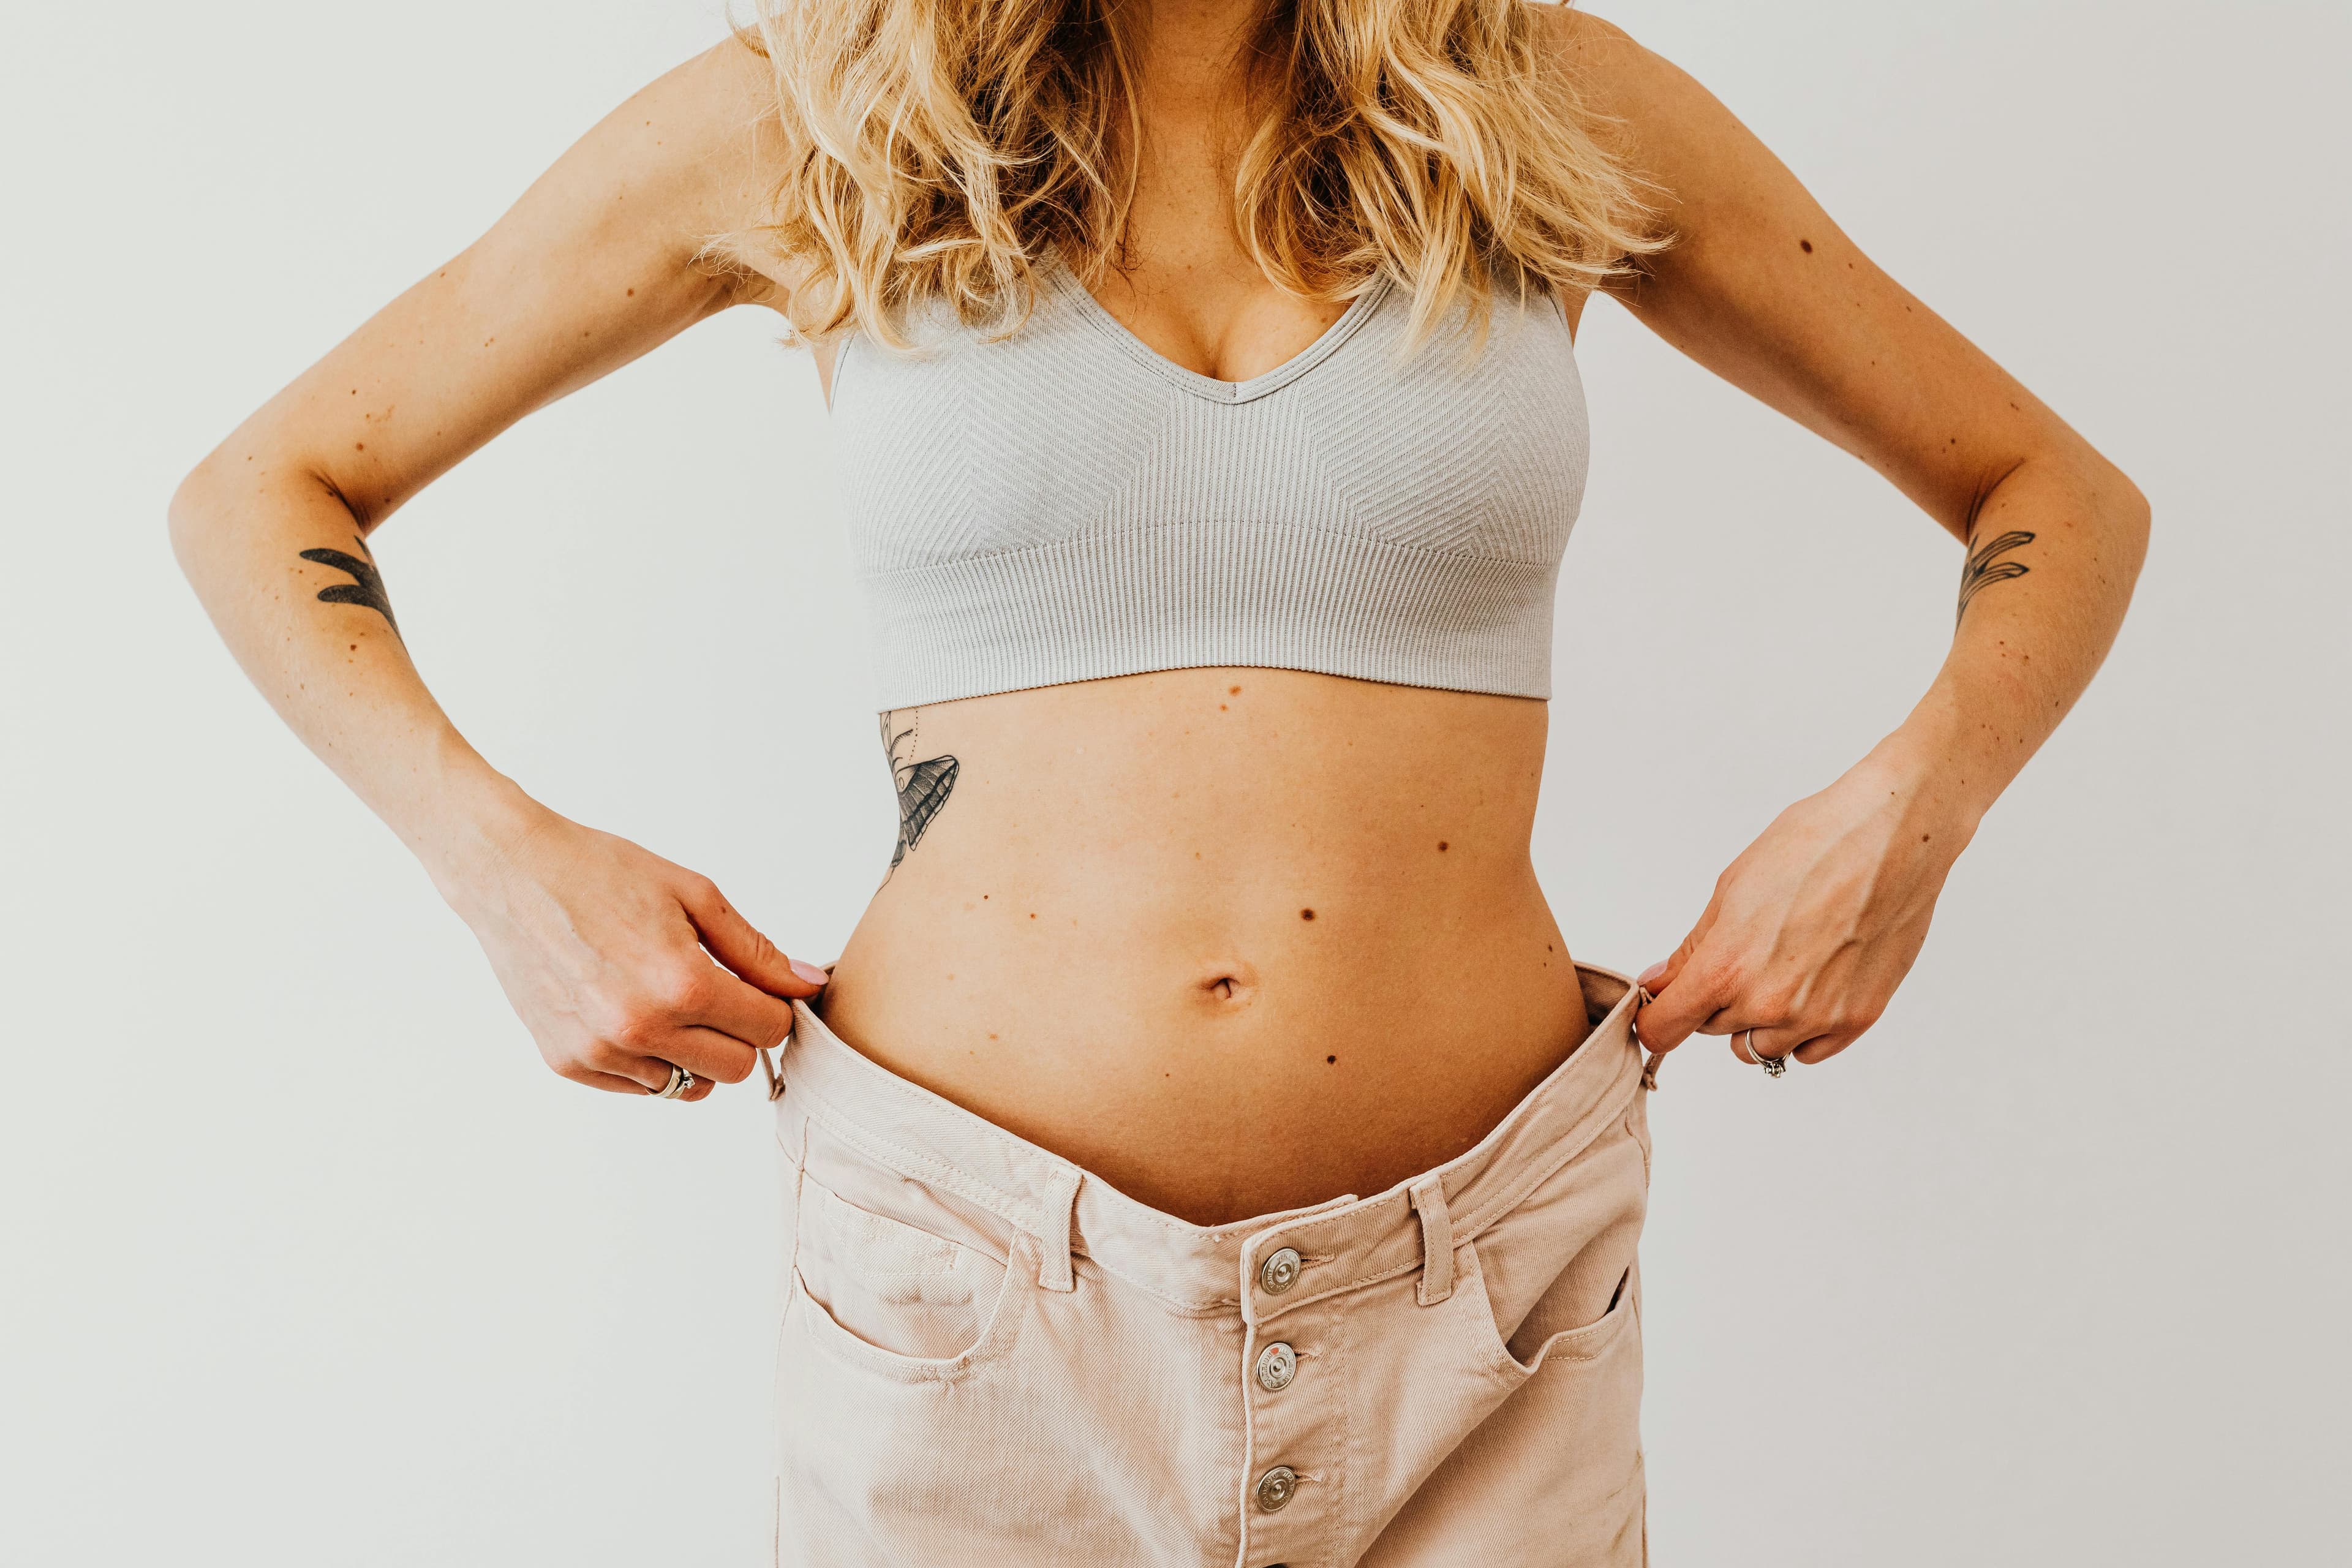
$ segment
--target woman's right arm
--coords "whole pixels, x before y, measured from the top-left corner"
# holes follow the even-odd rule
[[[765,64],[731,41],[680,67],[616,110],[564,154],[479,241],[396,299],[246,421],[185,479],[170,505],[171,539],[182,567],[240,665],[288,723],[415,853],[445,898],[473,929],[551,1068],[577,1081],[627,1093],[658,1089],[675,1061],[704,1080],[740,1081],[792,1026],[788,1001],[821,989],[824,971],[787,960],[705,879],[624,840],[570,822],[529,798],[458,735],[411,663],[365,541],[401,504],[502,429],[756,291],[696,264],[701,237],[741,227],[761,195]]]

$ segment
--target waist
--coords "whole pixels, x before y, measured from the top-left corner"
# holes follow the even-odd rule
[[[1186,1310],[1242,1305],[1253,1321],[1420,1263],[1433,1197],[1455,1244],[1473,1239],[1627,1111],[1643,1081],[1643,1055],[1632,1026],[1641,998],[1622,975],[1584,967],[1580,988],[1587,1004],[1569,1050],[1468,1144],[1384,1184],[1203,1222],[1171,1225],[1170,1211],[1138,1196],[1092,1165],[1037,1143],[883,1068],[842,1039],[807,1004],[795,1004],[796,1025],[782,1060],[787,1128],[815,1121],[866,1159],[985,1209],[1039,1243],[1050,1272],[1055,1256],[1075,1253]],[[1251,1289],[1260,1262],[1286,1245],[1302,1256],[1301,1290],[1278,1303]],[[787,1148],[802,1146],[805,1133],[787,1138]]]

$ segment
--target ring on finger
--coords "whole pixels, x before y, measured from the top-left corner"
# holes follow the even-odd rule
[[[670,1078],[662,1089],[653,1092],[656,1098],[680,1099],[696,1086],[697,1079],[691,1071],[673,1063],[670,1067]]]
[[[1748,1056],[1759,1065],[1769,1078],[1778,1079],[1787,1071],[1788,1056],[1766,1057],[1755,1051],[1752,1042],[1753,1028],[1741,1031],[1742,1047]]]

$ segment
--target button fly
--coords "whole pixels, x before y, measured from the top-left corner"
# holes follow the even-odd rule
[[[1268,1256],[1262,1264],[1259,1278],[1263,1289],[1270,1294],[1280,1294],[1287,1291],[1297,1280],[1302,1264],[1301,1255],[1294,1247],[1283,1247]]]
[[[1265,1472],[1257,1484],[1255,1490],[1255,1500],[1261,1510],[1267,1512],[1278,1511],[1291,1500],[1295,1493],[1298,1478],[1295,1470],[1286,1466],[1276,1466]]]
[[[1276,1342],[1264,1347],[1255,1363],[1255,1377],[1266,1392],[1280,1392],[1290,1384],[1295,1376],[1297,1363],[1293,1347],[1286,1342]]]

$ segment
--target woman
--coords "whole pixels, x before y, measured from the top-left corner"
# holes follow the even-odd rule
[[[777,1560],[794,1563],[1618,1563],[1644,1557],[1637,1270],[1656,1057],[1705,1032],[1769,1072],[1833,1058],[1870,1027],[1917,953],[1943,879],[1985,810],[2079,694],[2114,636],[2145,545],[2146,503],[2079,436],[1862,257],[1783,167],[1698,86],[1603,22],[1514,0],[1374,7],[1357,1],[777,0],[756,30],[667,75],[590,132],[487,236],[380,313],[236,431],[174,498],[174,546],[225,637],[289,722],[410,845],[475,932],[551,1068],[593,1088],[696,1100],[768,1065],[788,1182]],[[883,885],[835,965],[785,957],[701,877],[531,802],[456,734],[411,668],[363,538],[425,483],[521,416],[732,305],[774,310],[812,349],[826,389],[877,640],[877,708],[903,825]],[[1570,333],[1599,289],[1690,355],[1881,469],[1965,546],[1950,658],[1910,717],[1837,782],[1788,810],[1729,868],[1681,948],[1633,982],[1570,961],[1528,855],[1547,733],[1551,592],[1582,487],[1585,424]]]

